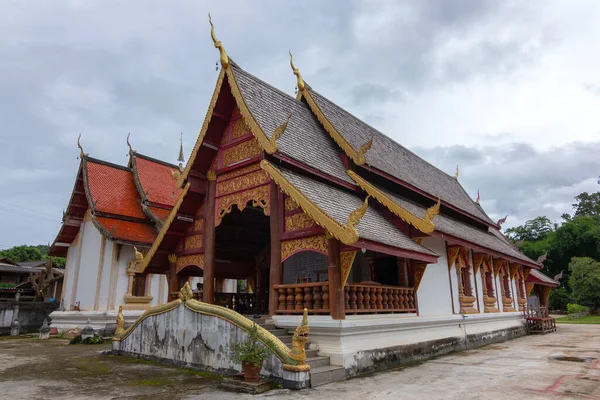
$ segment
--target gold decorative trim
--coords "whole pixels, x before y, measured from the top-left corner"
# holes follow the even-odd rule
[[[351,271],[357,252],[357,250],[341,252],[340,257],[341,269],[342,289],[344,289],[346,285],[349,274]]]
[[[216,196],[219,197],[250,188],[269,183],[270,179],[268,174],[264,170],[256,169],[255,171],[230,179],[216,182]]]
[[[305,85],[302,77],[298,69],[294,66],[293,61],[293,57],[290,49],[289,53],[290,59],[290,65],[292,69],[293,73],[297,78],[297,87],[299,91],[304,91],[305,87]]]
[[[285,217],[285,232],[304,229],[313,226],[315,223],[313,219],[306,213],[301,212],[291,215]]]
[[[415,294],[417,292],[423,277],[428,264],[424,263],[413,263],[412,265],[414,273],[414,280],[413,278],[414,286],[414,290]]]
[[[151,316],[163,314],[176,308],[183,302],[180,298],[165,304],[153,307],[149,309],[143,314],[127,329],[122,333],[113,337],[112,341],[120,341],[125,340],[142,321]]]
[[[190,187],[190,183],[188,181],[181,193],[179,198],[177,202],[174,206],[162,227],[154,242],[152,246],[143,258],[143,260],[136,265],[136,271],[134,272],[140,273],[144,272],[150,261],[153,257],[165,236],[176,216]]]
[[[216,198],[216,217],[215,226],[219,226],[221,223],[224,216],[232,211],[232,207],[236,205],[239,211],[243,211],[249,201],[252,201],[253,206],[262,208],[265,215],[269,216],[269,204],[270,200],[269,185],[262,185],[246,190]]]
[[[314,236],[306,237],[284,241],[281,242],[281,256],[282,262],[284,261],[293,255],[302,251],[315,251],[327,254],[327,240],[325,235]]]
[[[198,152],[202,144],[211,121],[215,106],[218,99],[225,75],[225,69],[222,69],[218,77],[217,81],[207,112],[206,116],[199,134],[198,138],[190,155],[184,171],[180,175],[177,182],[177,187],[182,187],[190,172]]]
[[[450,270],[455,263],[460,252],[461,248],[460,246],[451,246],[453,247],[448,247],[447,252],[448,250],[448,269]]]
[[[229,67],[229,59],[223,46],[221,42],[222,41],[217,40],[214,30],[214,26],[211,19],[210,13],[208,13],[209,21],[209,23],[211,27],[211,37],[213,41],[215,48],[219,49],[220,55],[220,62],[223,68],[225,69]]]
[[[291,211],[295,210],[300,207],[299,206],[291,197],[287,196],[286,196],[284,201],[284,205],[285,211]]]
[[[361,188],[376,199],[393,213],[422,232],[427,234],[431,233],[435,230],[435,226],[432,220],[439,212],[440,204],[440,200],[433,206],[426,210],[425,214],[425,218],[419,218],[395,202],[383,192],[358,175],[354,171],[348,170],[347,173]]]
[[[248,140],[238,143],[227,148],[222,151],[222,159],[223,167],[226,167],[235,163],[252,158],[262,153],[263,149],[256,138],[252,138],[251,140]]]
[[[473,254],[473,265],[474,275],[476,275],[479,271],[480,267],[483,263],[486,256],[485,254]]]
[[[217,176],[215,171],[211,170],[207,171],[207,179],[210,181],[216,181]]]
[[[196,234],[191,236],[185,237],[185,248],[186,250],[195,249],[199,249],[203,247],[203,234],[199,233],[201,234]]]
[[[176,263],[178,258],[176,254],[170,254],[169,253],[168,258],[169,263]]]
[[[347,224],[343,225],[328,215],[302,193],[302,192],[289,182],[281,172],[266,160],[262,160],[260,164],[261,168],[266,171],[282,190],[289,196],[309,215],[314,219],[317,224],[325,229],[344,244],[351,245],[358,241],[359,235],[355,227],[358,223],[366,211],[368,206],[368,196],[361,206],[350,214]]]
[[[197,254],[191,255],[181,256],[177,258],[176,265],[176,273],[178,273],[184,268],[190,265],[197,266],[202,269],[204,268],[204,254]]]

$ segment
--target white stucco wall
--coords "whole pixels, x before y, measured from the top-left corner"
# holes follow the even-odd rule
[[[106,310],[108,306],[110,275],[113,256],[113,252],[115,251],[115,246],[113,242],[109,240],[105,240],[104,251],[102,266],[100,273],[98,285],[99,286],[96,290],[97,297],[95,306],[95,310]]]
[[[485,283],[482,278],[481,273],[483,267],[481,265],[480,268],[476,275],[474,277],[477,283],[477,301],[479,306],[479,310],[482,314],[485,310],[484,305],[484,299],[483,288]]]
[[[420,316],[447,315],[452,315],[452,310],[450,288],[448,277],[448,265],[445,240],[435,237],[429,237],[424,240],[424,246],[439,254],[438,262],[435,264],[429,264],[426,269],[417,293]]]
[[[73,242],[69,248],[67,254],[63,287],[61,298],[62,303],[65,309],[69,310],[71,306],[71,295],[73,287],[74,274],[76,266],[79,246],[79,236]]]
[[[117,262],[118,266],[117,280],[116,287],[116,292],[115,307],[117,310],[119,305],[125,305],[124,297],[127,292],[129,279],[127,275],[127,270],[129,261],[133,260],[135,257],[133,246],[127,245],[123,245]]]
[[[94,309],[94,304],[99,263],[102,235],[90,220],[84,223],[81,229],[82,234],[81,241],[81,256],[80,260],[77,286],[75,296],[73,300],[73,304],[79,303],[80,310],[90,311]]]

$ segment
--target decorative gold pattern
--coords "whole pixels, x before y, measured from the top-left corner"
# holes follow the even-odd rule
[[[217,178],[216,173],[214,170],[211,170],[207,171],[207,179],[210,181],[216,181]]]
[[[305,237],[281,242],[281,257],[282,261],[299,252],[304,251],[316,251],[327,254],[327,240],[325,235],[319,235],[317,236]]]
[[[261,170],[259,163],[254,163],[256,164],[252,164],[245,167],[239,168],[229,172],[219,175],[217,179],[217,182],[221,182],[227,180],[255,171]]]
[[[361,146],[360,150],[359,151],[359,157],[363,158],[364,159],[367,152],[372,146],[374,138],[374,135],[371,139]]]
[[[232,139],[236,139],[250,133],[250,129],[246,123],[245,124],[244,118],[240,118],[238,119],[232,123]]]
[[[344,289],[346,285],[349,274],[352,268],[355,257],[358,251],[354,250],[352,251],[340,252],[341,274],[342,282],[342,289]]]
[[[251,157],[259,155],[263,150],[255,137],[250,140],[245,141],[223,150],[222,160],[223,166],[227,166],[232,164],[238,162],[251,158]]]
[[[184,302],[189,301],[187,300],[193,299],[193,292],[188,281],[187,281],[181,289],[179,295],[179,299],[180,299]]]
[[[475,275],[477,274],[486,256],[485,254],[478,253],[480,254],[473,254],[473,270]]]
[[[144,271],[160,245],[175,218],[176,218],[178,211],[188,191],[190,186],[188,181],[181,193],[179,198],[177,202],[174,206],[162,227],[158,235],[149,251],[147,253],[142,262],[138,263],[136,267],[136,272],[140,273]]]
[[[203,230],[204,224],[204,219],[202,218],[198,219],[197,218],[194,222],[193,228],[195,231],[199,231]]]
[[[509,275],[510,279],[515,279],[515,276],[518,274],[519,270],[520,264],[516,263],[510,263]]]
[[[425,272],[427,265],[428,264],[422,263],[413,263],[412,265],[414,272],[414,280],[413,278],[414,285],[414,289],[415,293],[417,292]]]
[[[288,117],[284,123],[275,129],[272,135],[271,142],[276,143],[276,142],[280,137],[286,129],[292,114],[290,113]]]
[[[168,258],[169,263],[176,263],[178,258],[176,254],[170,254],[169,253]]]
[[[361,188],[376,199],[393,213],[422,232],[428,234],[434,231],[435,227],[432,221],[435,215],[439,214],[440,203],[439,198],[437,204],[426,210],[424,219],[418,217],[408,211],[395,202],[383,192],[358,175],[354,171],[348,170],[347,173]]]
[[[532,283],[526,283],[526,295],[528,298],[530,294],[534,287],[534,284]]]
[[[423,245],[425,237],[416,237],[412,239],[418,244],[421,245]]]
[[[265,184],[270,181],[269,176],[265,171],[259,169],[253,172],[227,180],[217,182],[216,187],[216,195],[219,197],[238,191],[256,186]]]
[[[208,14],[209,18],[209,22],[211,27],[211,37],[213,41],[215,48],[219,49],[220,55],[220,62],[223,68],[226,69],[229,67],[229,59],[221,42],[221,41],[217,40],[214,30],[214,26],[211,19],[210,13]]]
[[[232,207],[236,205],[239,211],[243,211],[249,201],[252,201],[253,206],[262,208],[265,215],[269,215],[269,185],[263,185],[257,187],[217,198],[216,201],[216,210],[217,214],[216,219],[215,226],[219,226],[224,216],[232,211]]]
[[[289,357],[296,361],[297,365],[283,365],[284,370],[293,371],[306,371],[311,368],[306,363],[305,345],[309,337],[310,329],[308,325],[308,312],[307,308],[304,308],[302,323],[296,328],[292,338],[292,346]]]
[[[494,262],[494,267],[493,272],[494,270],[494,276],[498,276],[498,274],[502,271],[504,266],[507,261],[505,260],[500,259],[496,259],[492,262]]]
[[[191,236],[185,238],[185,248],[186,250],[193,249],[199,249],[203,247],[203,236],[202,234],[199,234]]]
[[[183,256],[178,257],[176,263],[176,272],[178,273],[179,271],[187,266],[192,265],[199,266],[202,270],[204,267],[204,254],[196,254]]]
[[[291,211],[295,210],[300,207],[299,206],[291,197],[287,196],[286,195],[284,203],[285,211]]]
[[[367,195],[362,205],[358,208],[349,214],[347,225],[349,227],[354,227],[359,224],[361,219],[362,219],[366,212],[368,208],[368,201],[371,195]]]
[[[305,213],[299,213],[291,215],[285,217],[285,231],[291,231],[303,229],[313,226],[315,223],[311,217]]]
[[[366,211],[366,202],[350,215],[348,223],[344,226],[329,216],[286,179],[277,168],[272,165],[266,160],[262,160],[260,165],[271,177],[286,194],[293,198],[294,201],[299,204],[302,209],[315,220],[316,223],[328,231],[336,238],[346,245],[351,245],[358,241],[359,237],[358,233],[353,224],[361,217],[362,210]]]
[[[118,313],[116,319],[116,324],[115,335],[119,335],[125,332],[125,322],[123,314],[123,308],[124,307],[120,306],[119,307]]]
[[[460,246],[451,246],[453,247],[448,247],[448,269],[451,269],[454,264],[460,252]]]

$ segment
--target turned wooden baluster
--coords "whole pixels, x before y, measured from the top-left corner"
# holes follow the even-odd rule
[[[313,309],[313,302],[312,287],[305,287],[304,290],[304,308],[306,308],[309,310]]]
[[[363,287],[361,286],[357,286],[355,287],[357,294],[357,308],[360,309],[364,309],[364,299],[365,299],[363,295]]]
[[[407,304],[406,301],[404,294],[405,293],[405,289],[399,289],[398,298],[399,296],[399,309],[405,309]]]
[[[363,287],[364,293],[364,309],[371,309],[370,302],[370,288],[368,287]]]
[[[357,309],[357,301],[356,288],[355,286],[351,286],[349,289],[350,293],[350,309],[354,310]]]
[[[303,289],[300,287],[296,287],[295,290],[296,293],[295,298],[295,310],[303,310],[303,301],[304,297],[302,293],[303,293]]]
[[[287,300],[286,309],[289,310],[294,310],[294,289],[289,287],[287,289]]]
[[[278,309],[281,310],[286,310],[286,299],[287,301],[286,293],[286,289],[284,288],[280,288],[278,289],[279,295],[278,302],[279,300]]]
[[[329,287],[328,283],[322,286],[322,292],[323,310],[329,310]]]
[[[323,304],[322,301],[321,286],[317,286],[315,287],[314,288],[314,308],[315,310],[319,310],[322,309]]]
[[[372,287],[369,288],[370,296],[370,309],[376,310],[377,308],[377,297],[376,288]]]
[[[414,291],[410,290],[408,292],[409,304],[409,308],[413,309],[415,308],[414,295]]]
[[[378,287],[377,289],[376,287],[376,303],[377,309],[383,309],[383,301],[382,292],[382,288]]]
[[[345,309],[348,310],[350,309],[349,302],[350,297],[349,292],[349,287],[347,284],[344,288],[344,295]]]
[[[393,289],[393,303],[392,308],[395,309],[400,309],[399,298],[399,289]]]
[[[383,288],[382,291],[383,307],[384,309],[388,309],[391,308],[389,302],[389,298],[388,294],[389,290],[388,288]]]

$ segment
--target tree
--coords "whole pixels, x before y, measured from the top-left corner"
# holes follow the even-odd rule
[[[549,308],[556,310],[566,310],[567,305],[570,301],[570,297],[569,294],[565,288],[557,288],[552,290],[551,291],[549,297]]]
[[[49,258],[48,253],[49,249],[47,245],[41,245],[33,246],[23,245],[21,246],[16,246],[6,250],[0,251],[0,258],[7,258],[16,263],[30,261],[46,260]],[[56,266],[64,269],[66,261],[63,257],[52,257],[53,261]]]
[[[572,204],[575,211],[574,216],[600,216],[600,192],[590,193],[584,192],[575,197],[576,203]]]
[[[542,239],[552,232],[554,231],[554,226],[548,218],[544,216],[541,216],[534,219],[526,221],[524,225],[507,229],[506,234],[514,241],[523,240],[533,241]]]
[[[600,263],[589,257],[573,257],[569,265],[569,269],[571,273],[569,280],[569,285],[572,290],[572,297],[577,303],[595,309],[600,306]]]

